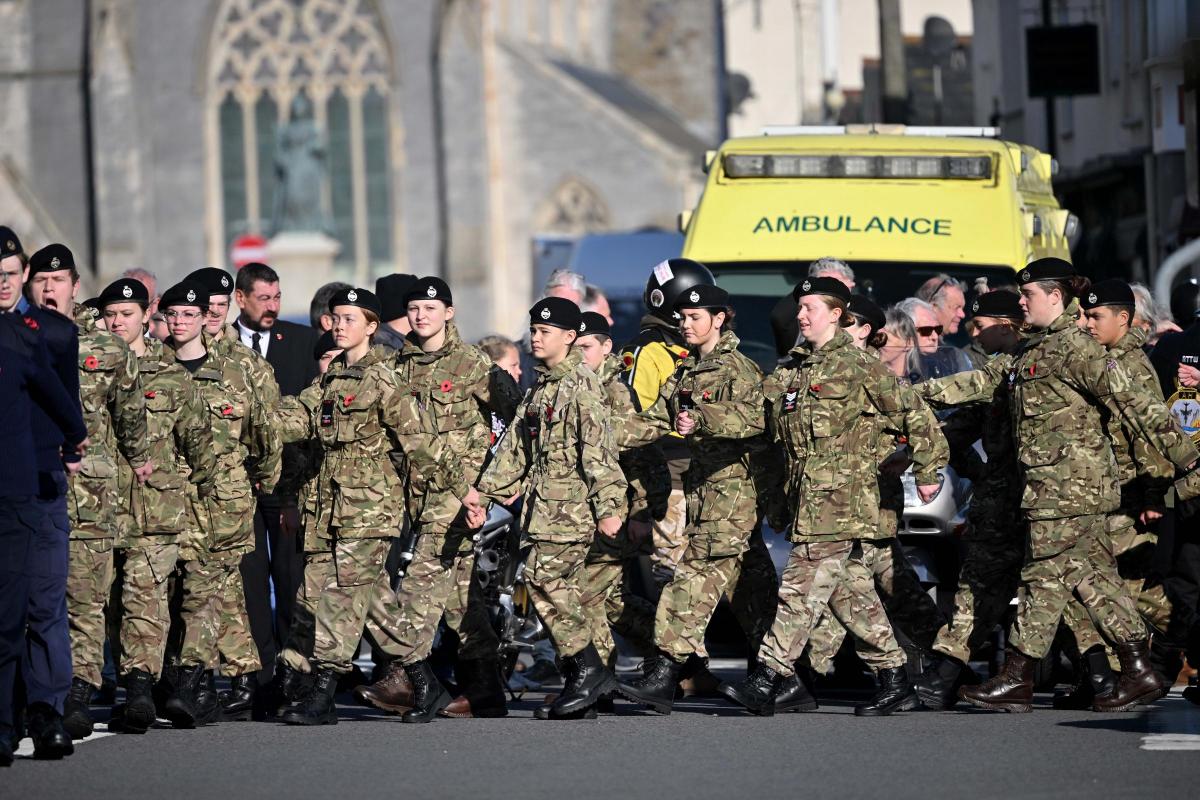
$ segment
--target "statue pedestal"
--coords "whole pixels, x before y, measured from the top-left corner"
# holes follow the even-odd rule
[[[279,273],[282,299],[280,317],[308,322],[310,303],[317,289],[334,280],[334,260],[340,250],[340,244],[322,232],[289,231],[281,233],[268,241],[268,263]]]

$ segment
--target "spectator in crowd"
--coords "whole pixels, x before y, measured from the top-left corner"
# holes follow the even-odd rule
[[[1178,327],[1185,330],[1191,326],[1200,310],[1200,285],[1195,277],[1192,277],[1172,289],[1169,302],[1171,316]]]
[[[830,277],[840,281],[853,291],[856,285],[854,272],[845,261],[829,256],[811,262],[808,273],[810,277]]]
[[[320,331],[331,331],[333,322],[329,310],[328,303],[334,295],[352,288],[349,284],[342,282],[331,282],[322,286],[316,291],[310,304],[310,327]]]
[[[594,312],[600,314],[612,327],[613,321],[611,314],[610,304],[604,291],[597,286],[588,283],[581,306],[581,310],[585,312]]]
[[[481,339],[478,344],[481,350],[497,365],[506,371],[519,385],[522,374],[518,344],[507,338],[499,335],[489,335]]]
[[[898,377],[906,377],[910,371],[910,357],[916,346],[917,335],[909,315],[895,307],[886,310],[886,323],[883,330],[888,339],[879,349],[880,359],[891,373]]]
[[[941,345],[941,340],[945,330],[944,326],[941,322],[937,311],[930,303],[922,299],[912,297],[904,300],[897,304],[896,308],[908,316],[916,333],[916,346],[918,351],[923,354],[931,354],[936,353]]]
[[[916,297],[932,306],[938,323],[942,326],[944,335],[956,334],[965,315],[965,284],[946,274],[940,274],[924,282],[917,292]]]
[[[1172,320],[1170,314],[1154,300],[1148,287],[1139,283],[1131,283],[1130,287],[1134,293],[1135,303],[1135,312],[1131,325],[1144,331],[1147,335],[1146,350],[1152,348],[1158,341],[1163,334],[1170,332],[1179,332],[1183,329]]]
[[[381,277],[375,281],[376,295],[379,299],[382,313],[380,326],[374,337],[374,343],[398,350],[402,349],[404,340],[412,330],[407,314],[407,304],[405,299],[411,288],[418,280],[417,276],[397,273]]]

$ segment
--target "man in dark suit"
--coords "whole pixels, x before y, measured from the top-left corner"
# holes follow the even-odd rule
[[[283,471],[276,493],[260,497],[255,517],[256,549],[244,558],[241,568],[251,629],[264,668],[258,679],[261,686],[270,679],[279,650],[290,626],[295,595],[303,579],[304,557],[297,505],[299,474],[303,468],[303,448],[286,444],[283,459]],[[235,277],[235,297],[240,313],[234,324],[241,342],[264,357],[271,366],[282,395],[297,395],[313,381],[318,371],[313,353],[320,331],[278,319],[281,294],[278,274],[266,264],[252,263],[242,267]],[[271,583],[274,587],[275,609],[273,616],[270,604]]]

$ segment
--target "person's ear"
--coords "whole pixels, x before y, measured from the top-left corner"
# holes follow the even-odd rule
[[[455,306],[447,306],[446,320],[449,321],[453,319],[455,315]]]
[[[570,335],[567,340],[568,346],[573,345],[578,337],[578,332],[572,329],[565,332]]]

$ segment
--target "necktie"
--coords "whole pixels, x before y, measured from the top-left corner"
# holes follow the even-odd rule
[[[252,347],[258,354],[263,355],[261,348],[261,334],[256,332],[252,334]]]

